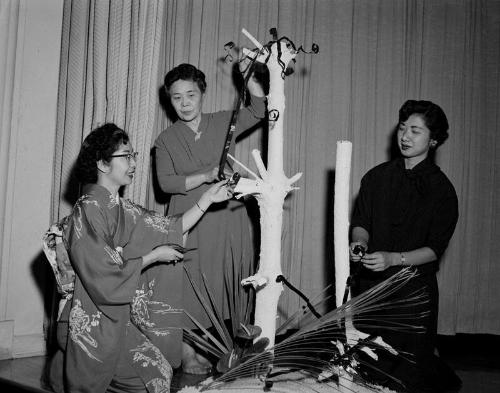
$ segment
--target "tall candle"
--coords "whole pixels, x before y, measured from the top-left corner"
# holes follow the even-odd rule
[[[334,198],[334,240],[335,274],[336,304],[338,308],[342,303],[347,279],[349,275],[349,192],[352,147],[352,143],[348,141],[338,141],[337,146],[336,157]]]

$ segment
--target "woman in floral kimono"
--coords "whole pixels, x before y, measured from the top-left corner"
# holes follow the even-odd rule
[[[162,280],[168,275],[169,266],[163,262],[174,264],[183,258],[182,248],[175,246],[182,244],[182,235],[194,225],[213,202],[225,201],[232,196],[232,191],[225,186],[225,182],[219,182],[207,190],[192,207],[183,214],[165,217],[119,197],[119,188],[131,183],[135,170],[137,153],[133,149],[125,132],[113,124],[106,124],[91,132],[84,141],[77,160],[76,173],[83,186],[83,194],[75,204],[72,214],[59,223],[63,240],[74,274],[74,282],[58,322],[58,342],[60,346],[51,366],[51,384],[56,392],[169,392],[172,369],[168,361],[169,343],[181,342],[182,328],[179,324],[181,312],[180,299],[166,299]]]

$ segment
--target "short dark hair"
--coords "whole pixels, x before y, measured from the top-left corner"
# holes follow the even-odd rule
[[[182,63],[168,72],[164,79],[164,87],[168,96],[171,87],[176,81],[181,80],[191,81],[196,82],[202,94],[205,92],[207,86],[205,76],[205,74],[194,66],[186,63]]]
[[[436,141],[438,146],[442,144],[449,136],[448,132],[449,126],[447,118],[441,107],[431,101],[419,100],[407,100],[399,110],[399,122],[405,122],[412,114],[417,114],[421,116],[430,132],[430,138]]]
[[[91,183],[96,183],[98,178],[98,173],[97,162],[100,160],[107,162],[111,161],[112,156],[119,148],[121,144],[128,144],[129,140],[128,134],[113,123],[107,123],[90,132],[83,142],[76,162],[75,173],[76,177],[80,183],[84,184]]]

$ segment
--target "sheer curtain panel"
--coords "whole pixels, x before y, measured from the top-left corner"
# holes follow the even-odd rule
[[[130,134],[132,145],[140,154],[133,184],[125,190],[125,196],[144,204],[147,194],[148,169],[150,165],[150,149],[154,123],[159,106],[157,97],[158,69],[161,43],[165,33],[164,14],[165,2],[156,0],[141,1],[65,0],[59,90],[56,155],[54,165],[56,177],[53,188],[52,216],[55,220],[67,215],[80,192],[71,177],[71,172],[82,141],[92,129],[106,122],[114,122]]]

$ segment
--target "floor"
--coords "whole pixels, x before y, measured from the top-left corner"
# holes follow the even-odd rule
[[[439,346],[440,354],[455,371],[462,380],[462,388],[459,393],[500,393],[500,356],[498,352],[500,348],[500,336],[484,335],[458,335],[454,336],[439,336]]]
[[[500,336],[482,335],[458,335],[454,336],[439,336],[439,353],[456,372],[462,380],[463,385],[459,393],[500,393],[500,357],[495,349],[500,348]],[[20,393],[25,392],[46,393],[51,391],[44,387],[43,379],[46,357],[34,357],[0,361],[0,393]],[[205,377],[191,376],[176,372],[172,385],[172,393],[187,385],[193,385]]]

